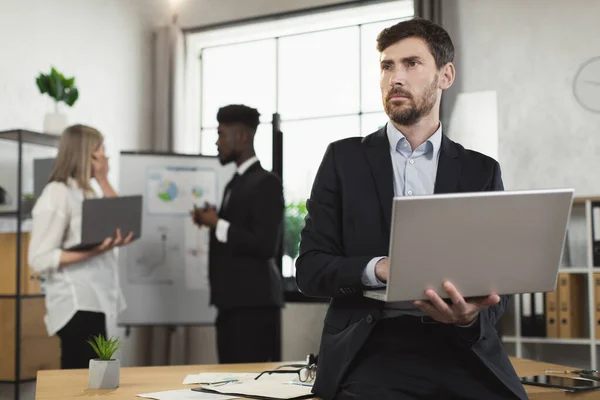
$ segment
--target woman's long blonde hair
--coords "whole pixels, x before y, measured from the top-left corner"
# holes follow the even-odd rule
[[[61,136],[57,155],[53,170],[48,181],[53,182],[53,181],[67,183],[69,178],[74,178],[79,187],[85,191],[93,191],[90,182],[92,175],[92,164],[93,154],[103,143],[104,139],[102,134],[97,130],[91,127],[83,125],[74,125],[65,129]]]

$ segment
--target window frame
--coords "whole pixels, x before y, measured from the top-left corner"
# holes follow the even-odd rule
[[[414,15],[414,0],[389,0],[350,6],[342,5],[323,12],[318,6],[313,13],[306,15],[306,10],[290,13],[284,18],[258,18],[245,23],[215,25],[206,30],[190,30],[185,32],[184,72],[185,90],[183,96],[185,100],[183,118],[184,129],[176,133],[175,141],[177,149],[197,149],[202,152],[200,137],[203,125],[201,112],[202,108],[202,51],[206,48],[235,44],[329,30],[366,24],[401,19],[411,19]],[[279,113],[279,103],[277,98],[275,104],[275,112]],[[362,99],[360,99],[359,115],[362,114]],[[344,115],[327,115],[326,118]],[[276,82],[276,96],[279,88]],[[360,35],[359,38],[359,55],[360,53]],[[241,36],[245,40],[238,40]],[[282,116],[285,121],[289,120]]]
[[[360,136],[370,133],[363,131],[363,115],[378,114],[383,110],[363,112],[362,55],[362,25],[373,23],[410,19],[415,16],[413,0],[394,0],[339,8],[308,15],[302,11],[284,18],[257,20],[247,23],[213,27],[209,30],[197,32],[186,32],[185,73],[186,90],[184,94],[185,100],[184,123],[186,128],[175,141],[185,149],[197,149],[202,153],[202,129],[215,129],[216,127],[202,124],[203,112],[202,106],[203,90],[202,57],[205,49],[275,39],[275,114],[270,122],[266,119],[260,124],[271,124],[273,131],[273,155],[272,164],[275,172],[281,169],[285,157],[281,143],[282,134],[280,130],[280,123],[304,121],[349,116],[358,116]],[[359,27],[357,36],[358,46],[358,85],[359,107],[358,112],[286,119],[284,115],[279,115],[280,108],[279,95],[280,86],[279,61],[279,39],[286,37],[351,27]],[[318,299],[306,297],[296,290],[292,290],[290,280],[295,280],[294,276],[285,278],[285,300],[291,302],[323,302],[329,299]],[[282,260],[278,260],[278,266],[282,269]],[[282,250],[279,255],[283,256]]]

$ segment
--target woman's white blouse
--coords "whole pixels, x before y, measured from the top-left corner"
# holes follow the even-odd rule
[[[56,182],[48,183],[32,210],[32,225],[28,256],[30,266],[45,278],[46,304],[46,312],[45,321],[48,333],[51,337],[65,326],[77,311],[104,312],[108,318],[114,318],[126,307],[119,283],[116,254],[114,250],[110,250],[81,262],[70,264],[58,269],[62,250],[78,244],[81,238],[81,216],[82,204],[85,197],[95,197],[94,194],[85,195],[74,179],[70,179],[67,184]]]

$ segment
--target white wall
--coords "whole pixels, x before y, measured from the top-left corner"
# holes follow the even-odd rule
[[[0,0],[0,101],[0,130],[19,128],[41,131],[45,112],[52,110],[52,102],[38,92],[34,79],[41,72],[48,72],[51,64],[67,75],[75,76],[81,97],[73,108],[65,110],[70,123],[82,123],[92,125],[104,133],[111,162],[111,177],[116,184],[118,152],[123,149],[143,149],[149,146],[151,126],[151,28],[162,22],[161,10],[148,10],[143,0]],[[11,398],[12,386],[0,384],[0,399]],[[28,393],[24,398],[32,398],[32,385],[27,385]],[[2,163],[0,184],[6,169]]]
[[[349,0],[176,0],[171,10],[178,14],[178,21],[180,26],[184,28],[191,28],[249,18],[305,9],[315,7],[339,4],[349,2]]]
[[[47,96],[39,94],[34,80],[39,72],[48,72],[52,64],[67,76],[75,76],[81,97],[72,109],[62,108],[68,115],[69,123],[85,123],[98,128],[106,137],[108,150],[115,160],[120,149],[135,149],[148,147],[149,134],[150,61],[151,39],[149,27],[150,21],[143,19],[132,3],[118,0],[3,0],[0,4],[0,50],[3,60],[0,66],[0,129],[23,128],[41,131],[45,112],[53,110],[53,104]]]
[[[499,156],[507,189],[559,187],[574,187],[577,195],[600,194],[600,180],[596,176],[600,167],[600,114],[593,114],[581,108],[573,97],[572,84],[578,67],[587,60],[600,54],[600,25],[597,20],[600,10],[600,1],[578,0],[504,0],[500,2],[488,0],[444,0],[444,20],[457,46],[457,86],[454,91],[471,92],[485,90],[497,90],[499,134]]]

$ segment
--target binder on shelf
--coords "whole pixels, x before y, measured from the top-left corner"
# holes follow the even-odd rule
[[[578,338],[583,337],[583,326],[585,309],[584,298],[585,289],[584,282],[585,276],[580,274],[560,273],[558,285],[559,311],[558,309],[560,323],[559,328],[559,338]]]
[[[558,287],[555,291],[546,293],[545,300],[545,307],[546,337],[551,338],[559,338],[558,308]]]
[[[569,267],[573,265],[573,262],[571,254],[570,237],[570,228],[567,228],[563,250],[561,256],[560,267]]]
[[[600,273],[594,273],[594,312],[595,334],[595,338],[600,340]]]
[[[592,248],[593,266],[600,266],[600,202],[592,202],[591,208],[592,208],[591,218],[592,238]]]
[[[524,337],[535,337],[535,326],[533,314],[533,297],[532,293],[522,293],[521,296],[521,313],[520,317],[521,323],[521,335]]]
[[[540,292],[541,293],[533,293],[533,305],[534,317],[533,315],[534,333],[533,331],[535,337],[546,337],[546,327],[545,304],[545,294]]]

